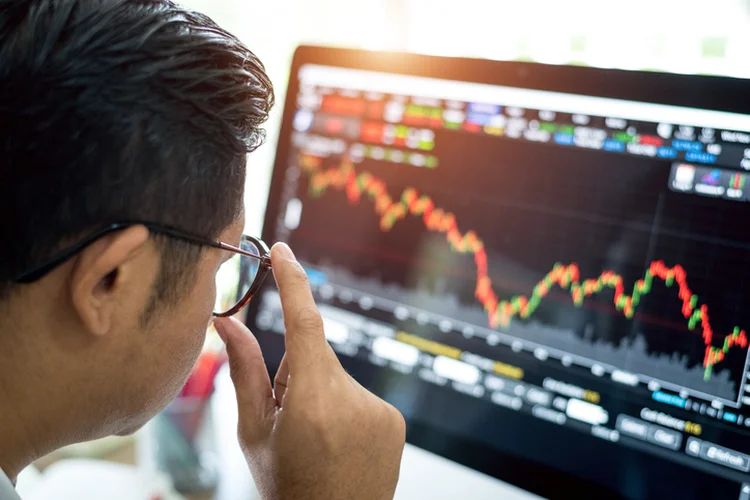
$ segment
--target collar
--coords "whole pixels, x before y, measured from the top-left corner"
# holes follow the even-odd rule
[[[20,500],[20,498],[15,490],[14,485],[7,476],[1,468],[0,470],[0,500]]]

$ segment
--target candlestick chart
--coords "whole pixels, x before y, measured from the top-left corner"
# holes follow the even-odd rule
[[[389,232],[400,222],[408,218],[421,221],[425,231],[442,236],[452,252],[472,256],[474,265],[474,298],[486,315],[486,326],[492,329],[507,329],[515,323],[523,323],[534,319],[535,314],[553,292],[566,294],[571,305],[581,308],[592,300],[611,300],[610,307],[624,318],[633,319],[642,305],[647,301],[655,286],[664,287],[680,308],[687,342],[699,342],[703,353],[700,368],[703,381],[707,384],[731,352],[747,352],[748,336],[743,325],[733,325],[725,331],[716,328],[710,313],[710,304],[703,302],[690,285],[690,272],[682,265],[660,257],[649,262],[640,278],[629,284],[621,274],[605,268],[597,275],[587,277],[582,275],[581,268],[577,262],[550,262],[548,271],[525,293],[508,296],[497,291],[490,273],[490,260],[484,238],[477,231],[466,229],[448,207],[437,206],[428,193],[422,193],[415,187],[407,187],[401,191],[390,188],[386,181],[366,170],[358,170],[353,163],[344,160],[335,165],[325,165],[320,157],[303,155],[300,162],[301,169],[309,177],[309,197],[320,198],[333,190],[344,193],[350,205],[357,206],[359,210],[373,210],[377,217],[380,231]]]

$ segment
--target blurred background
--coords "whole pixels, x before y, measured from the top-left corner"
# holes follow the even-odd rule
[[[260,232],[281,110],[294,49],[301,44],[318,44],[378,50],[395,50],[430,54],[506,60],[523,60],[557,64],[574,64],[613,68],[750,77],[746,51],[750,43],[750,0],[631,0],[619,4],[594,0],[463,0],[459,2],[452,0],[277,0],[261,2],[250,0],[183,0],[182,4],[203,12],[244,41],[263,61],[277,89],[278,104],[268,127],[268,143],[250,157],[250,173],[247,194],[247,231],[253,235]]]

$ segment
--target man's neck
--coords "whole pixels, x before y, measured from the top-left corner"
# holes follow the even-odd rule
[[[57,404],[55,394],[62,392],[53,387],[46,387],[43,382],[52,378],[47,372],[55,369],[46,362],[43,355],[45,351],[42,346],[35,345],[28,332],[37,330],[31,317],[23,317],[19,320],[12,313],[13,309],[2,303],[0,307],[0,318],[4,318],[0,325],[0,466],[13,483],[21,471],[35,460],[52,451],[57,444],[55,440],[51,440],[52,432],[50,417]]]
[[[0,377],[0,451],[0,467],[14,484],[18,474],[28,465],[36,459],[41,457],[44,453],[34,441],[32,432],[29,428],[29,422],[25,421],[17,405],[9,395],[4,384],[2,377]]]
[[[33,308],[34,299],[22,297],[14,304],[0,302],[0,467],[12,481],[21,471],[35,460],[63,446],[97,437],[89,434],[90,414],[82,403],[89,398],[86,383],[89,371],[66,354],[76,347],[64,341],[63,335],[66,318],[56,315],[51,304],[49,310],[39,307]],[[22,314],[13,312],[34,310],[34,314]],[[24,299],[32,303],[21,303]]]

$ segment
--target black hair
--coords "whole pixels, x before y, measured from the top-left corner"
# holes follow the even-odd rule
[[[114,221],[143,220],[170,226],[208,238],[214,238],[240,214],[247,154],[261,144],[265,134],[261,128],[274,102],[273,88],[259,59],[238,40],[205,16],[164,0],[0,0],[0,295],[11,290],[14,276],[54,255],[56,251],[90,231]],[[200,256],[200,247],[156,237],[164,257],[154,300],[173,300]]]

